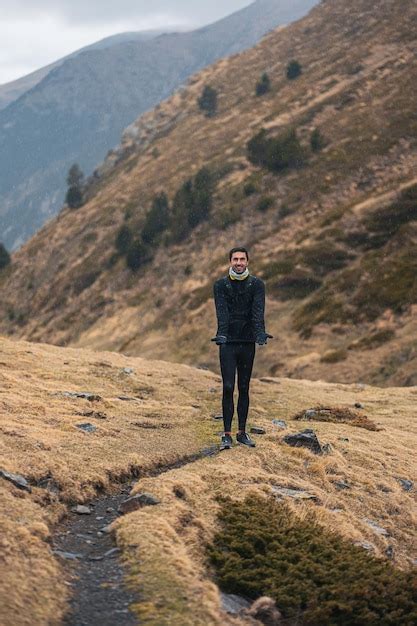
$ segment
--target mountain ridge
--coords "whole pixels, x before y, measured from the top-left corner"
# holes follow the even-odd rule
[[[268,30],[281,22],[282,5],[274,0],[269,0],[261,6],[255,3],[207,27],[192,32],[162,35],[150,41],[128,42],[100,50],[87,50],[64,62],[55,68],[29,91],[0,112],[0,240],[9,248],[15,249],[61,207],[64,198],[66,174],[70,166],[76,161],[87,174],[105,157],[108,150],[118,143],[122,130],[140,114],[168,96],[194,72],[218,58],[254,44]],[[291,4],[294,18],[301,15],[317,0],[299,0]]]

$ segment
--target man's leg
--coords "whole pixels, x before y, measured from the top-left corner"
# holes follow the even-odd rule
[[[255,343],[246,343],[240,345],[237,357],[238,387],[239,394],[237,411],[238,415],[239,432],[245,432],[249,406],[249,389],[255,354]]]
[[[234,410],[234,399],[233,399],[236,371],[236,352],[233,344],[222,344],[220,347],[220,363],[223,382],[223,393],[222,402],[224,429],[225,433],[231,433],[231,428]]]

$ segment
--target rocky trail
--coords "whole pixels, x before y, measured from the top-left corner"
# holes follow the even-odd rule
[[[110,525],[121,515],[145,506],[159,503],[149,494],[138,494],[130,499],[130,495],[139,478],[135,476],[116,487],[113,493],[104,494],[85,505],[79,505],[71,508],[68,516],[57,528],[53,538],[53,548],[55,555],[61,559],[66,569],[66,584],[70,586],[72,595],[69,611],[64,620],[64,626],[132,626],[138,622],[130,608],[132,604],[141,600],[128,586],[125,579],[127,572],[123,565]],[[159,466],[143,474],[143,476],[158,476],[171,470],[185,466],[205,457],[217,454],[218,450],[216,445],[192,455],[184,457],[175,462]]]

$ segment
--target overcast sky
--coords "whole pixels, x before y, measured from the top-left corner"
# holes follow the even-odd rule
[[[156,0],[75,0],[0,0],[0,85],[13,80],[58,59],[67,54],[107,36],[121,32],[163,28],[175,26],[185,29],[209,23],[250,4],[252,0]]]

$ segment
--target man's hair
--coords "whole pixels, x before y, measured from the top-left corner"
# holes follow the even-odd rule
[[[246,255],[248,261],[249,259],[249,255],[247,249],[243,247],[234,247],[236,248],[232,248],[229,253],[229,260],[231,261],[233,254],[237,252],[244,252]]]

